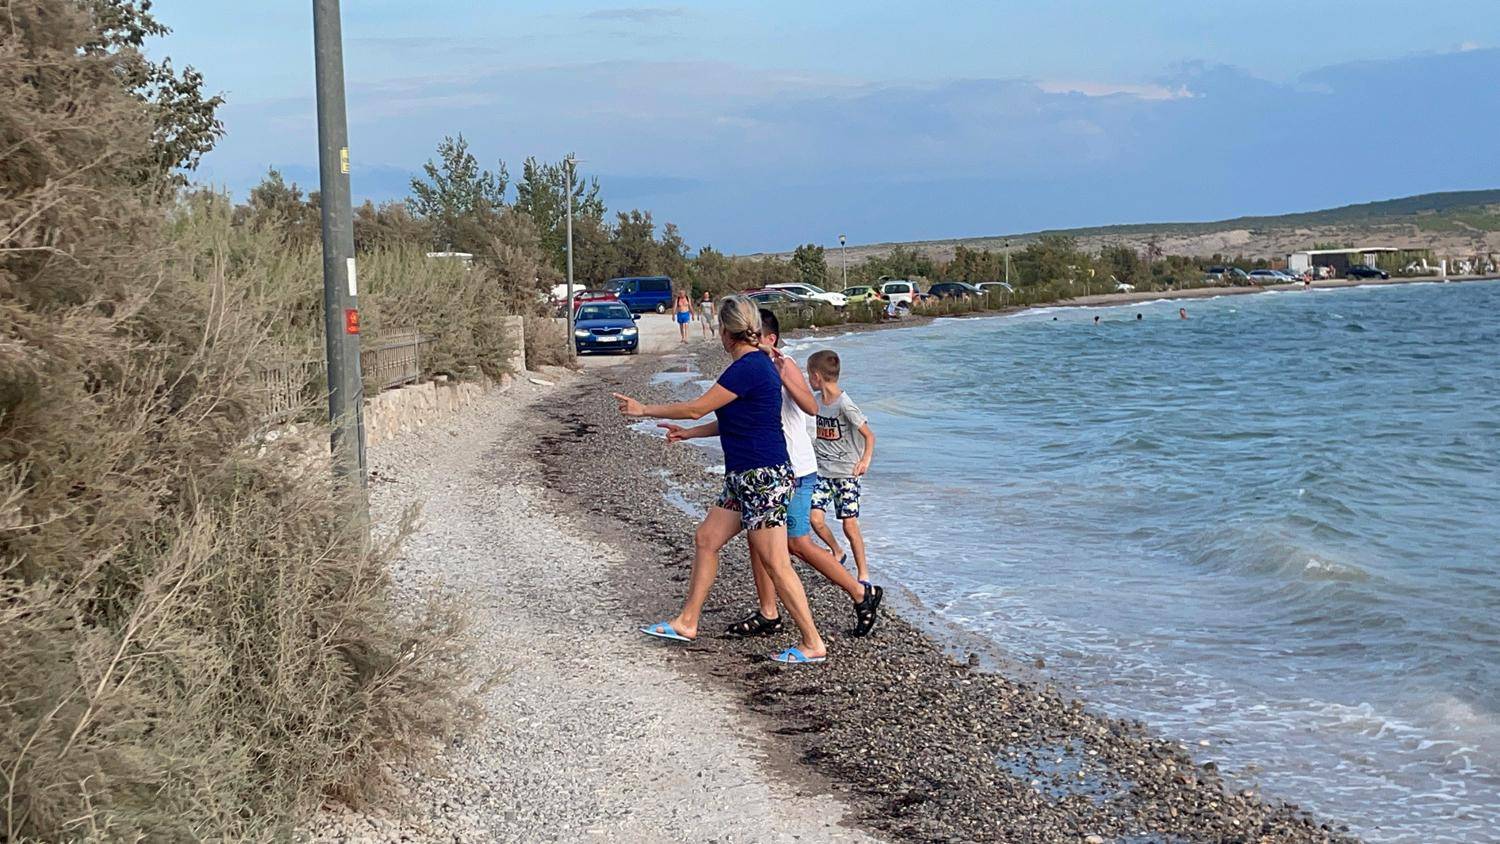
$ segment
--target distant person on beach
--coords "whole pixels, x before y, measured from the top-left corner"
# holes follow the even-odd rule
[[[812,500],[812,522],[814,530],[840,560],[841,566],[847,561],[826,522],[825,513],[831,511],[840,521],[854,555],[859,582],[868,583],[870,578],[864,543],[858,520],[863,477],[868,471],[874,452],[875,436],[861,410],[840,387],[841,363],[837,353],[830,350],[820,350],[809,357],[807,366],[811,385],[819,394],[815,448],[819,481]]]
[[[700,312],[699,319],[701,324],[703,337],[707,339],[713,335],[715,327],[715,318],[714,314],[715,306],[711,294],[705,291],[699,305]]]
[[[1185,307],[1181,307],[1183,308],[1179,308],[1179,319],[1185,320],[1189,318]]]
[[[820,546],[812,536],[811,503],[818,480],[816,455],[807,424],[818,409],[817,400],[796,362],[780,352],[779,320],[773,312],[761,308],[762,350],[772,355],[782,380],[781,423],[795,480],[787,518],[788,548],[793,555],[800,558],[849,595],[855,616],[854,636],[866,636],[875,625],[884,590],[879,586],[861,583],[831,553]],[[759,607],[753,614],[728,626],[725,633],[742,637],[766,635],[781,632],[783,625],[779,613],[775,586],[760,555],[752,549],[750,557]],[[691,429],[664,422],[661,427],[667,430],[669,442],[718,436],[718,422],[712,422]]]
[[[815,625],[802,585],[791,565],[787,543],[788,510],[795,482],[781,422],[782,379],[770,356],[760,349],[762,327],[758,307],[747,297],[732,294],[721,301],[717,313],[722,345],[733,360],[711,388],[696,400],[663,405],[644,405],[629,396],[614,394],[622,416],[697,420],[712,412],[716,415],[726,465],[722,494],[695,531],[695,550],[686,599],[677,616],[640,629],[648,636],[688,643],[697,639],[703,607],[717,574],[719,551],[742,530],[747,531],[750,549],[760,557],[777,593],[800,632],[800,643],[772,657],[783,664],[811,664],[826,661],[826,648]]]
[[[679,326],[682,344],[689,343],[688,332],[688,324],[693,317],[693,309],[686,292],[679,291],[675,299],[674,305],[675,319]]]

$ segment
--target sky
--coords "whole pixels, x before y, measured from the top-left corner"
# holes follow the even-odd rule
[[[571,0],[531,3],[449,0],[344,0],[342,18],[355,201],[399,199],[445,135],[464,134],[484,166],[504,161],[515,176],[527,155],[554,161],[573,151],[613,211],[639,207],[678,225],[690,244],[736,253],[788,250],[799,243],[863,243],[987,235],[1116,223],[1204,220],[1315,209],[1432,191],[1500,187],[1500,23],[1491,0],[1080,0],[898,2],[894,0],[773,0],[633,6]],[[221,113],[228,132],[194,178],[242,195],[272,166],[306,187],[317,187],[317,156],[310,3],[305,1],[155,0],[154,13],[175,32],[149,46],[153,55],[196,67],[227,101]]]

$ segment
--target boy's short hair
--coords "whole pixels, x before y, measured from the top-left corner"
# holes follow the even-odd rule
[[[839,356],[833,350],[820,350],[809,356],[807,365],[809,370],[825,380],[835,382],[839,381],[841,366]]]
[[[777,346],[781,345],[781,336],[778,319],[774,312],[765,308],[760,308],[759,310],[762,326],[762,335],[773,334],[777,336]]]

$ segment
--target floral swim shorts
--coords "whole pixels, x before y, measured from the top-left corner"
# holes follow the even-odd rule
[[[812,499],[812,508],[817,510],[832,511],[839,520],[858,517],[861,493],[861,479],[852,477],[842,478],[820,477]]]
[[[751,530],[786,526],[788,519],[788,506],[794,489],[795,479],[789,463],[737,472],[726,472],[722,493],[716,503],[716,507],[739,512],[744,530]]]

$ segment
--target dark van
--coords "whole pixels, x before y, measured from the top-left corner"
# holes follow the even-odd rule
[[[654,311],[658,313],[664,313],[672,306],[673,298],[672,282],[669,277],[657,276],[653,277],[631,277],[612,279],[605,286],[614,292],[620,300],[626,304],[632,312]]]

